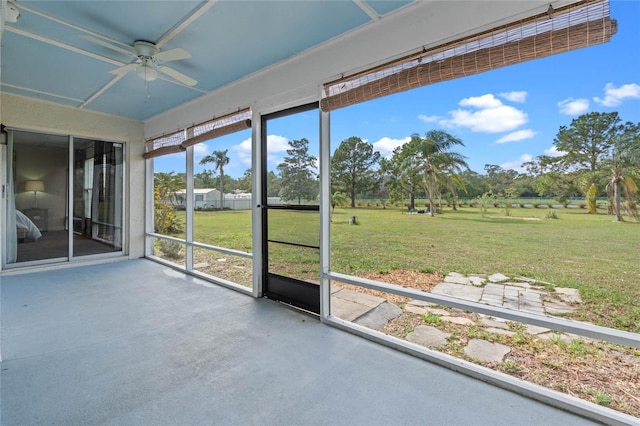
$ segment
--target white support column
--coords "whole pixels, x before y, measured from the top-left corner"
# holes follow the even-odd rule
[[[323,321],[328,318],[331,312],[330,307],[331,294],[330,287],[330,280],[325,276],[330,270],[330,223],[331,207],[330,142],[330,113],[320,110],[320,145],[319,149],[320,175],[320,257],[321,277],[320,284],[320,316]]]
[[[145,256],[149,256],[153,255],[153,248],[154,238],[146,235],[155,232],[154,221],[154,159],[145,160]]]
[[[74,206],[73,200],[74,194],[73,195],[74,181],[74,140],[73,136],[69,136],[68,143],[68,148],[67,173],[68,173],[67,180],[68,183],[67,188],[67,225],[68,231],[67,235],[68,241],[68,259],[70,262],[73,257],[74,242],[73,239],[73,232],[74,220],[73,222],[74,212],[73,210]]]
[[[6,180],[6,173],[10,171],[10,166],[6,163],[7,153],[7,146],[0,140],[0,221],[2,221],[0,224],[0,272],[1,272],[6,262],[5,254],[6,252],[6,240],[7,236],[6,233],[8,220],[7,215],[7,192],[8,188]],[[8,137],[7,135],[1,134],[0,138]]]
[[[185,266],[187,271],[192,271],[194,266],[194,247],[189,243],[193,243],[194,220],[194,154],[194,146],[189,146],[186,151],[186,183],[185,206],[185,210],[186,232],[185,239],[187,243],[185,247]]]
[[[261,116],[258,112],[252,109],[252,204],[251,208],[252,214],[253,282],[253,297],[262,297],[263,291],[263,282],[262,278],[263,260],[262,241],[263,237],[262,230],[262,175],[263,171],[262,158],[262,142],[261,138],[262,130]]]

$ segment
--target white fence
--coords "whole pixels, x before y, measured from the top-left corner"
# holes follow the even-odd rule
[[[230,194],[225,196],[224,203],[224,209],[235,210],[250,210],[253,204],[253,198],[244,196],[240,197]],[[214,200],[194,201],[194,210],[209,209],[220,209],[220,199]],[[267,203],[271,205],[282,205],[283,203],[280,197],[268,197]],[[184,208],[184,205],[180,206]]]

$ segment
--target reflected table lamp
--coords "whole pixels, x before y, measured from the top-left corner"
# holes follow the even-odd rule
[[[32,192],[34,193],[34,201],[35,205],[34,208],[37,208],[37,192],[44,192],[45,189],[44,182],[40,180],[30,180],[32,181],[27,181],[25,184],[25,191]]]

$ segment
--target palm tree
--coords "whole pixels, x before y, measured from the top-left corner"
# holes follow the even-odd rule
[[[346,195],[342,192],[341,191],[337,191],[332,194],[331,199],[331,204],[332,208],[331,212],[330,219],[332,222],[332,218],[336,205],[341,206],[347,203],[347,199]]]
[[[628,204],[627,208],[631,216],[637,219],[637,215],[636,206],[634,200],[638,190],[638,186],[633,178],[634,172],[637,168],[640,161],[640,124],[626,123],[624,131],[613,140],[613,151],[609,162],[611,173],[610,179],[607,186],[607,190],[613,210],[616,216],[616,221],[623,221],[622,212],[622,202],[623,192]]]
[[[432,130],[426,133],[424,138],[417,138],[417,150],[421,163],[417,168],[424,171],[424,179],[425,191],[427,192],[430,204],[430,215],[434,216],[435,211],[434,194],[437,190],[437,186],[438,180],[455,182],[460,180],[457,174],[464,168],[468,168],[465,157],[458,153],[448,150],[455,145],[465,146],[461,140],[443,131]]]
[[[204,165],[208,163],[213,163],[214,170],[220,170],[220,210],[224,210],[224,166],[228,164],[230,160],[227,154],[229,149],[222,151],[213,151],[212,155],[208,155],[201,159],[199,165]]]
[[[439,171],[436,177],[436,181],[442,183],[451,192],[453,205],[453,210],[457,210],[456,206],[458,194],[458,188],[461,188],[466,194],[467,190],[461,175],[463,167],[464,168],[468,169],[468,166],[463,156],[458,153],[452,152],[450,158],[444,158],[445,163],[438,167]],[[440,195],[440,205],[442,205],[441,198],[441,192]]]

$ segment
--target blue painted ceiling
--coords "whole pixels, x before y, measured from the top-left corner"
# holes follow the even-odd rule
[[[144,120],[272,65],[283,61],[396,11],[412,1],[352,0],[245,1],[233,0],[205,1],[42,1],[17,0],[21,15],[17,23],[6,23],[2,37],[1,58],[1,91],[140,120]],[[191,88],[165,76],[147,84],[132,71],[121,77],[108,73],[113,69],[134,62],[134,58],[85,39],[80,34],[89,35],[104,42],[125,48],[138,39],[158,44],[161,51],[182,47],[191,53],[191,58],[172,61],[163,64],[196,80],[197,84]]]

